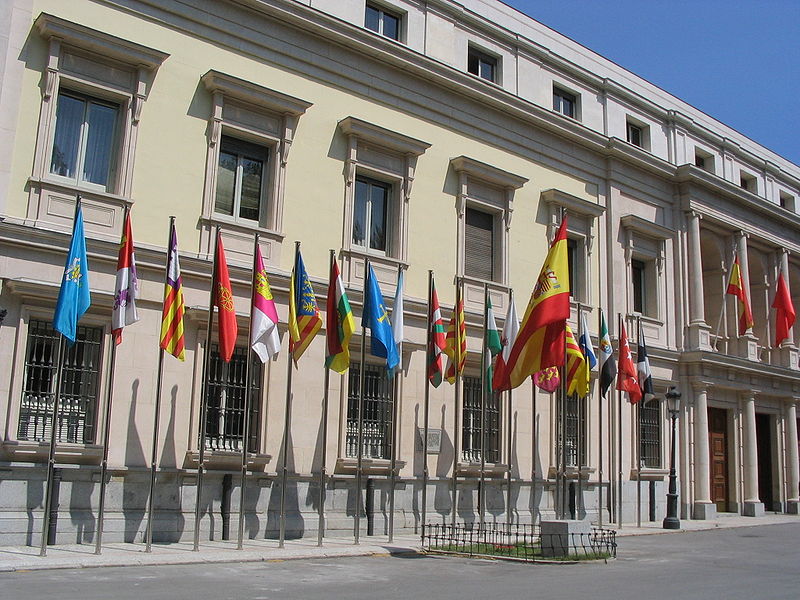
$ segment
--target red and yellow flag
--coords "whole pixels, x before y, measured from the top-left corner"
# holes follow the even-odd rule
[[[316,300],[315,293],[308,278],[298,244],[295,256],[295,262],[290,283],[288,328],[289,332],[289,349],[296,364],[322,326],[322,321]]]
[[[185,359],[185,343],[183,317],[185,309],[182,288],[182,283],[175,227],[173,221],[170,226],[170,238],[168,247],[164,296],[160,338],[160,348],[182,361]]]
[[[733,263],[726,293],[735,296],[738,300],[737,304],[738,312],[738,335],[744,335],[748,329],[752,328],[754,324],[748,296],[741,273],[739,258],[737,256]]]
[[[445,377],[448,383],[454,384],[457,375],[463,373],[466,360],[466,330],[463,299],[460,292],[460,284],[457,288],[457,297],[453,312],[446,335],[446,342],[444,352],[448,358],[448,362]]]
[[[501,384],[494,389],[506,390],[518,387],[530,376],[548,367],[564,365],[565,355],[565,325],[570,313],[566,226],[567,221],[565,216],[552,243],[534,288],[518,334],[501,377],[497,378]]]
[[[566,350],[567,392],[569,395],[576,394],[581,397],[587,396],[589,392],[590,375],[589,370],[588,363],[568,324],[566,326]]]
[[[234,301],[221,234],[218,231],[216,258],[216,281],[214,281],[213,289],[215,293],[215,298],[214,302],[218,310],[219,348],[220,357],[226,362],[230,362],[235,346],[238,330],[236,318]]]

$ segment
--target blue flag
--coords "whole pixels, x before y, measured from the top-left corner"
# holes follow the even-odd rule
[[[386,367],[390,372],[400,363],[394,339],[392,328],[378,283],[371,265],[370,264],[365,285],[363,313],[361,324],[363,328],[369,328],[371,335],[371,355],[387,359]]]
[[[88,269],[82,212],[78,199],[72,236],[53,320],[53,325],[71,344],[75,342],[78,321],[88,309],[91,303],[88,275]]]

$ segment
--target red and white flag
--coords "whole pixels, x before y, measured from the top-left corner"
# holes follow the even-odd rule
[[[502,349],[501,353],[497,356],[492,381],[492,389],[499,390],[509,389],[510,385],[509,380],[509,374],[507,366],[510,358],[512,348],[517,337],[520,328],[520,324],[517,315],[513,298],[509,298],[509,304],[501,337]]]
[[[256,249],[254,282],[252,293],[252,328],[251,347],[263,363],[276,356],[279,352],[281,343],[277,325],[278,317],[270,286],[264,266],[260,249],[257,245]]]
[[[130,213],[127,212],[125,220],[119,249],[113,307],[112,312],[112,331],[115,343],[119,345],[122,340],[122,333],[125,326],[133,324],[139,320],[135,302],[139,295],[139,291],[134,251],[134,243],[131,231]]]

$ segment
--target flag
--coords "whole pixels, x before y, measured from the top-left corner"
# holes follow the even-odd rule
[[[448,358],[447,367],[445,377],[448,382],[452,384],[456,381],[456,376],[462,374],[466,360],[466,329],[463,300],[457,287],[457,299],[448,327],[446,335],[446,345],[444,351]]]
[[[386,359],[386,366],[389,373],[399,364],[399,359],[394,341],[391,323],[385,307],[384,301],[378,283],[371,265],[370,264],[365,284],[363,314],[361,324],[363,328],[370,328],[371,344],[370,353],[374,356]]]
[[[309,280],[298,245],[296,250],[294,266],[290,283],[288,328],[289,332],[289,349],[296,364],[321,327],[322,323],[314,292]]]
[[[738,318],[738,334],[741,336],[745,334],[747,330],[753,327],[754,323],[747,293],[741,273],[738,255],[734,260],[726,292],[727,294],[735,296],[738,300],[737,304]]]
[[[327,297],[326,326],[326,338],[327,352],[325,364],[329,368],[338,373],[343,373],[349,369],[350,361],[349,343],[355,329],[355,321],[335,257],[332,257]]]
[[[581,349],[576,340],[570,327],[566,323],[565,328],[567,387],[567,395],[577,394],[580,398],[588,395],[590,378],[588,364]]]
[[[59,292],[53,320],[54,329],[58,331],[72,344],[76,339],[78,321],[88,309],[91,304],[88,275],[88,264],[86,256],[86,249],[83,220],[80,199],[77,200],[72,236]]]
[[[393,339],[398,356],[398,360],[400,357],[400,350],[402,346],[404,331],[404,315],[403,292],[404,276],[402,270],[398,274],[398,278],[394,300],[392,316],[391,315]],[[394,376],[394,369],[389,375]]]
[[[132,235],[130,214],[128,210],[125,217],[118,255],[114,301],[112,312],[112,332],[115,344],[119,345],[122,341],[123,328],[138,321],[139,317],[135,302],[139,297],[139,290],[134,251],[134,243]]]
[[[164,297],[160,339],[160,348],[182,361],[185,360],[185,343],[183,317],[185,309],[182,288],[182,282],[174,221],[171,226],[167,260]]]
[[[644,402],[648,402],[655,397],[653,386],[651,370],[647,352],[646,344],[643,331],[640,323],[639,328],[639,334],[637,344],[637,372]]]
[[[511,389],[519,386],[527,377],[550,366],[560,366],[564,364],[565,325],[570,313],[566,227],[567,221],[565,216],[551,245],[534,288],[517,337],[507,360],[500,386],[495,389]]]
[[[507,363],[513,346],[518,334],[520,325],[517,316],[514,299],[509,297],[509,306],[506,314],[504,326],[501,339],[502,345],[502,350],[496,360],[492,382],[492,386],[494,390],[510,389],[502,384],[507,380]]]
[[[588,364],[588,370],[592,370],[597,364],[597,358],[593,349],[587,324],[585,314],[581,314],[581,332],[578,343],[585,358]]]
[[[493,365],[495,358],[502,350],[502,346],[500,334],[497,328],[495,317],[492,308],[491,300],[487,296],[486,303],[486,313],[485,368],[485,385],[489,393],[491,394],[494,369]]]
[[[601,394],[604,398],[617,373],[617,367],[613,355],[613,349],[604,315],[601,308],[600,313],[599,349],[600,369],[600,376],[599,378]]]
[[[627,391],[630,403],[635,404],[641,400],[642,395],[642,391],[639,386],[636,367],[633,362],[624,324],[620,321],[619,361],[617,383],[616,389],[622,391]]]
[[[781,272],[778,277],[776,295],[771,306],[777,310],[775,325],[776,325],[776,332],[774,346],[777,347],[785,340],[789,338],[789,331],[794,323],[796,315],[787,285]]]
[[[445,330],[438,299],[432,275],[431,276],[431,296],[429,300],[429,313],[428,317],[429,339],[427,351],[427,378],[434,387],[438,387],[442,382],[444,370],[443,361],[443,355],[446,345]]]
[[[251,314],[251,347],[258,356],[262,363],[275,358],[279,352],[281,343],[278,327],[278,316],[266,270],[264,266],[260,246],[256,244]]]
[[[213,283],[212,293],[216,291],[214,302],[218,310],[219,348],[220,357],[226,362],[230,362],[235,346],[238,330],[238,326],[236,318],[234,301],[222,239],[220,231],[217,235],[216,268],[216,279]]]
[[[559,388],[561,380],[560,375],[560,371],[558,367],[549,367],[534,374],[533,377],[534,384],[541,390],[549,393],[553,393]]]

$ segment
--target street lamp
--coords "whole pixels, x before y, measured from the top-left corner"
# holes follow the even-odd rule
[[[677,502],[678,498],[677,487],[677,480],[675,466],[676,432],[676,423],[680,407],[681,392],[677,391],[675,386],[670,386],[665,395],[668,409],[670,414],[672,428],[669,480],[669,486],[667,496],[667,514],[663,521],[663,529],[680,529],[680,521],[677,515]]]

